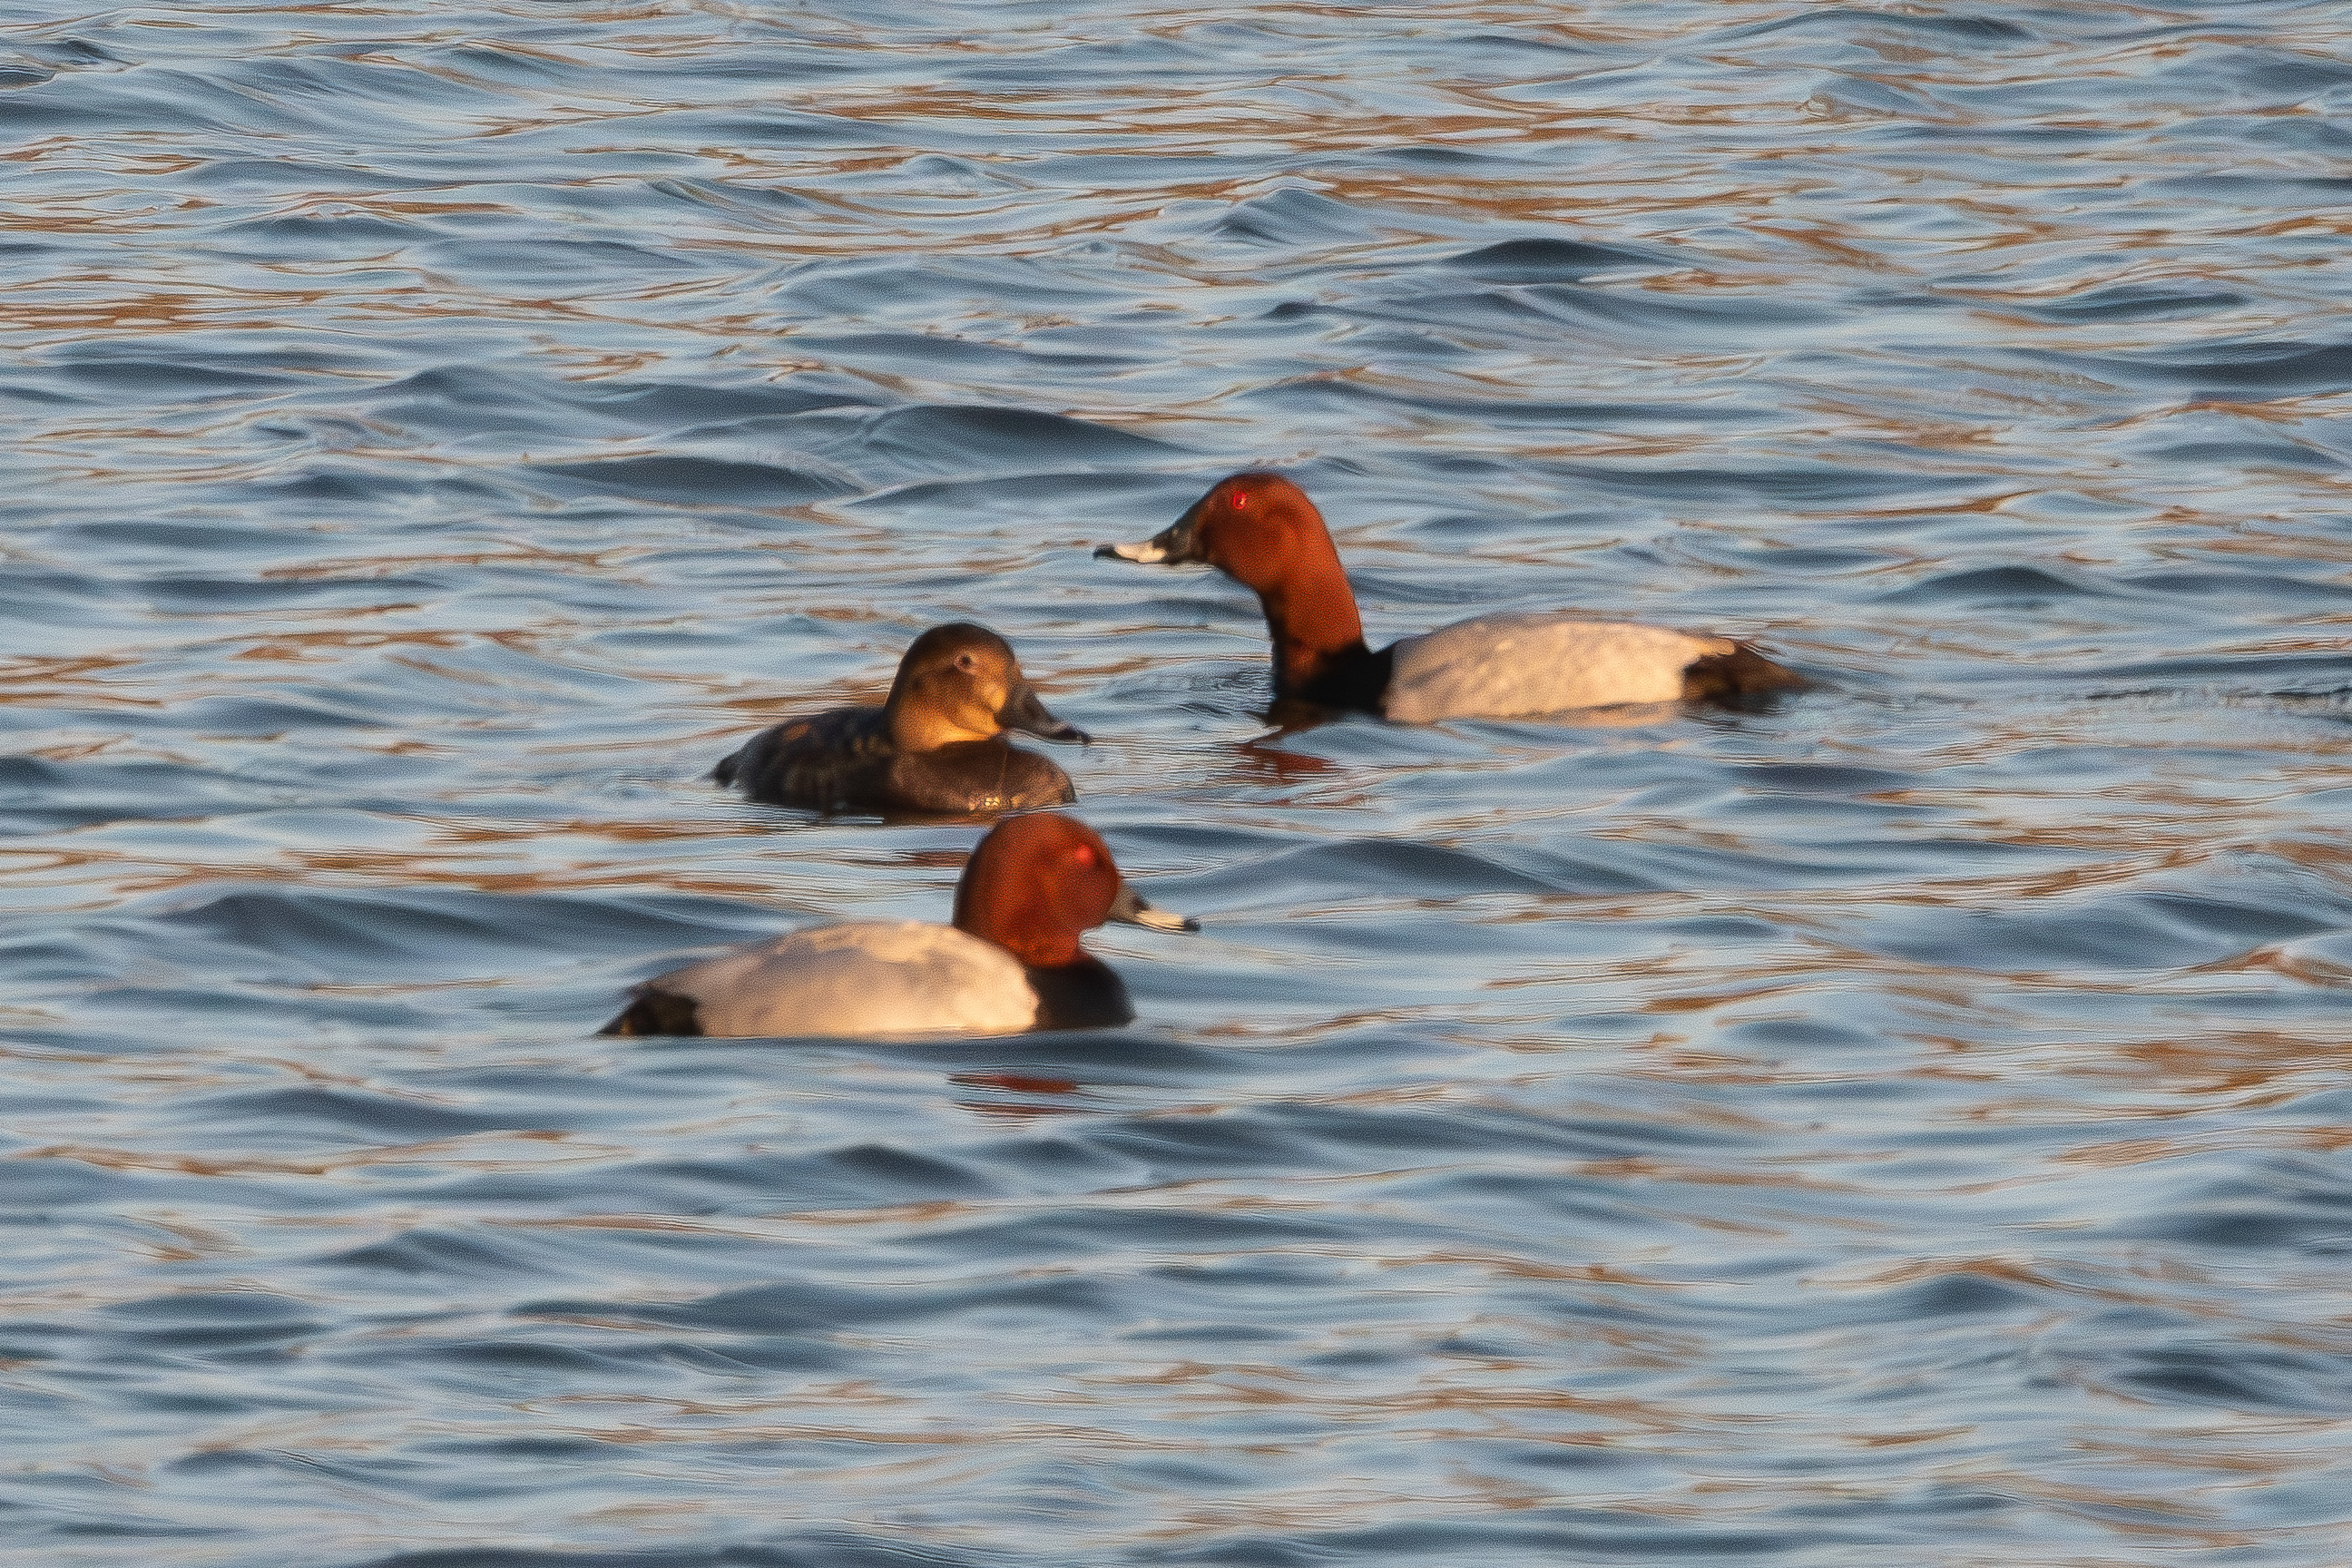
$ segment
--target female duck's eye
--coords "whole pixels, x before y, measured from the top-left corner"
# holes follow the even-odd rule
[[[969,672],[976,669],[976,660],[972,655],[966,653],[958,657],[955,663],[958,668]]]

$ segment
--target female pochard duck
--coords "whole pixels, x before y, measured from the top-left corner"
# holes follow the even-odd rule
[[[1137,563],[1210,563],[1257,593],[1271,633],[1276,697],[1373,712],[1403,722],[1534,714],[1606,705],[1703,700],[1734,702],[1807,683],[1748,645],[1724,637],[1550,614],[1496,615],[1463,621],[1373,652],[1366,644],[1357,605],[1321,515],[1299,487],[1276,473],[1250,470],[1220,480],[1171,527],[1144,542],[1103,546],[1095,552]]]
[[[738,784],[755,801],[824,811],[863,809],[952,813],[1002,812],[1071,803],[1076,796],[1068,776],[1049,760],[1012,746],[1003,736],[1009,728],[1052,740],[1087,741],[1087,735],[1046,710],[1003,637],[978,625],[955,623],[929,629],[907,649],[885,703],[841,708],[772,726],[718,763],[711,776],[722,786]]]
[[[636,987],[626,1008],[601,1032],[608,1035],[751,1037],[887,1036],[945,1032],[971,1035],[1113,1026],[1131,1020],[1134,1009],[1117,974],[1081,948],[1080,936],[1108,920],[1171,930],[1198,930],[1197,922],[1153,909],[1126,886],[1103,838],[1079,822],[1055,813],[1013,817],[992,829],[974,850],[957,887],[951,927],[918,922],[854,922],[822,927],[750,946],[660,975]]]

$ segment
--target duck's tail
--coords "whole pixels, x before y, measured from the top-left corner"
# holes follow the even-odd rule
[[[697,1005],[693,998],[655,989],[647,985],[637,988],[625,1008],[598,1033],[604,1036],[663,1037],[693,1037],[704,1034],[697,1016]]]
[[[1684,697],[1686,700],[1707,701],[1736,708],[1760,706],[1782,692],[1802,689],[1813,683],[1767,657],[1751,644],[1736,643],[1728,653],[1704,655],[1684,669]]]

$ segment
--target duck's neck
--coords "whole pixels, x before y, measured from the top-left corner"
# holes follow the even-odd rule
[[[951,921],[958,929],[1005,949],[1030,968],[1052,968],[1076,963],[1085,958],[1077,932],[1048,913],[1024,905],[1018,900],[986,897],[972,900],[961,889]]]
[[[1282,581],[1258,591],[1271,637],[1275,691],[1278,698],[1353,706],[1360,704],[1327,693],[1352,689],[1364,667],[1374,658],[1365,642],[1360,615],[1344,574],[1335,555],[1292,571]]]
[[[883,722],[898,750],[906,752],[922,752],[961,742],[979,742],[995,738],[999,731],[975,729],[950,714],[915,701],[900,701],[895,692],[890,702],[886,705]]]

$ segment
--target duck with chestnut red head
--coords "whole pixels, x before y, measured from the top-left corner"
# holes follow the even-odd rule
[[[1003,638],[978,625],[955,622],[925,631],[906,651],[885,702],[836,709],[772,726],[717,764],[712,776],[722,786],[740,784],[751,800],[821,811],[862,810],[969,814],[990,814],[1066,804],[1076,798],[1067,773],[1045,758],[1011,745],[1003,732],[1013,729],[1051,740],[1087,742],[1087,734],[1047,711]]]
[[[1001,1033],[1117,1026],[1133,1018],[1133,1007],[1118,975],[1081,946],[1083,933],[1110,920],[1166,930],[1197,931],[1197,922],[1153,909],[1125,883],[1105,841],[1090,828],[1066,816],[1045,813],[1012,817],[992,829],[971,854],[957,887],[951,925],[871,921],[829,925],[758,943],[659,975],[636,987],[624,1011],[601,1032],[610,1035],[798,1037]]]
[[[1453,718],[1526,716],[1615,705],[1700,700],[1743,705],[1808,683],[1748,644],[1716,636],[1552,614],[1503,614],[1460,622],[1373,651],[1366,643],[1355,599],[1321,514],[1299,487],[1278,473],[1248,470],[1220,480],[1170,527],[1145,542],[1099,547],[1095,554],[1146,563],[1207,563],[1257,593],[1271,636],[1276,698],[1371,712],[1402,722],[1433,722]]]

